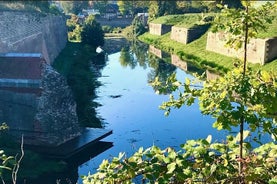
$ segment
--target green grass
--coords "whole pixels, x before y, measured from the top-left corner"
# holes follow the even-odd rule
[[[224,73],[233,68],[233,62],[239,59],[233,58],[206,50],[207,33],[198,39],[186,45],[170,39],[170,33],[161,36],[153,35],[146,33],[138,38],[145,43],[153,45],[158,48],[168,52],[176,54],[185,61],[192,62],[197,66],[205,69],[209,69],[215,71],[219,73]],[[198,24],[199,25],[201,24],[202,14],[196,14],[172,15],[163,16],[151,22],[172,25],[176,25],[182,27],[192,27]],[[260,31],[257,37],[260,38],[268,38],[277,37],[277,11],[275,11],[273,15],[274,17],[272,24],[267,25],[267,31]],[[276,59],[262,66],[258,64],[253,64],[249,63],[249,66],[255,70],[263,70],[270,71],[277,74],[276,67],[277,69],[277,59]],[[205,14],[205,16],[214,16],[214,14]]]
[[[261,32],[258,33],[257,37],[260,38],[268,38],[277,37],[277,10],[274,15],[273,14],[274,18],[272,22],[272,24],[268,24],[266,25],[267,27],[267,31]]]
[[[186,14],[182,15],[171,15],[163,16],[158,18],[151,22],[154,23],[160,24],[173,25],[181,25],[185,27],[190,27],[194,25],[196,23],[200,22],[201,18],[201,14]]]
[[[216,53],[206,50],[207,33],[198,39],[186,45],[172,40],[170,38],[170,33],[166,34],[162,36],[152,35],[150,33],[146,33],[138,38],[145,43],[153,45],[158,48],[171,53],[177,54],[182,60],[190,62],[201,68],[208,69],[218,73],[225,73],[234,67],[233,64],[236,58],[229,57]],[[264,70],[271,71],[277,75],[276,67],[277,69],[277,59],[276,59],[270,63],[264,65],[264,66],[249,64],[249,66],[256,70],[260,69]]]
[[[212,16],[215,14],[209,13],[204,13],[206,14],[198,13],[189,13],[191,14],[173,15],[168,15],[160,17],[152,21],[151,23],[163,24],[168,25],[175,25],[179,27],[183,27],[190,28],[195,26],[196,25],[200,25],[207,24],[201,20],[204,18],[202,17],[207,16]]]

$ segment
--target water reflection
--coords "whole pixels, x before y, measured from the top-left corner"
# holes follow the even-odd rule
[[[79,167],[79,175],[86,175],[95,172],[102,160],[111,158],[118,155],[119,152],[125,152],[128,157],[140,147],[148,147],[154,145],[164,148],[168,146],[179,149],[179,145],[190,139],[206,138],[208,134],[213,134],[213,141],[225,139],[225,132],[220,132],[212,128],[213,119],[208,116],[204,116],[200,113],[198,105],[195,104],[190,107],[183,107],[172,111],[170,117],[165,117],[163,112],[158,108],[161,103],[168,100],[168,96],[164,94],[157,95],[149,84],[154,78],[158,76],[165,82],[168,76],[175,72],[178,80],[183,81],[186,77],[192,79],[193,75],[171,64],[171,56],[169,55],[164,59],[159,58],[153,54],[150,55],[149,46],[138,43],[125,48],[120,52],[108,55],[107,64],[101,72],[102,76],[98,78],[101,85],[97,90],[98,97],[96,101],[102,105],[97,108],[97,112],[104,120],[106,128],[113,130],[113,134],[103,140],[115,143],[113,147],[87,162]],[[132,59],[121,60],[128,57]],[[190,69],[189,63],[186,70]],[[78,182],[81,183],[81,178]]]
[[[52,161],[56,161],[56,164],[63,164],[64,165],[64,169],[60,171],[55,170],[55,165],[43,166],[41,167],[46,167],[42,170],[44,170],[44,174],[40,175],[37,179],[32,179],[32,176],[25,178],[21,178],[19,179],[20,183],[27,183],[52,184],[56,183],[63,184],[77,183],[80,176],[78,172],[78,167],[93,158],[100,154],[109,149],[113,146],[113,142],[98,141],[100,142],[96,142],[93,146],[88,147],[82,151],[75,155],[64,160],[53,160],[52,158],[51,163],[55,163]],[[26,173],[30,172],[30,173],[34,172],[33,168],[26,168],[23,164],[22,169]],[[46,154],[46,158],[48,158]],[[45,163],[45,159],[43,162]]]
[[[46,184],[55,183],[58,179],[60,184],[65,183],[76,183],[79,177],[78,171],[78,167],[92,158],[105,151],[113,146],[113,142],[101,142],[101,141],[89,146],[78,154],[66,159],[49,159],[49,155],[44,154],[38,155],[32,148],[30,153],[30,146],[24,145],[25,156],[23,159],[23,164],[21,164],[19,174],[19,183],[35,183]],[[23,129],[26,136],[35,131],[33,124],[37,106],[37,96],[41,93],[41,89],[37,88],[7,88],[2,87],[0,90],[0,121],[9,123],[9,126],[17,128],[8,130],[14,132],[18,129],[22,131]],[[1,147],[6,146],[12,147],[15,149],[19,149],[19,145],[12,141],[10,137],[3,137],[3,133],[1,131]],[[14,155],[20,151],[15,150],[7,154]],[[59,171],[54,168],[62,166],[60,165],[62,164],[64,168]],[[43,150],[37,150],[40,152]],[[33,177],[39,177],[36,179]]]

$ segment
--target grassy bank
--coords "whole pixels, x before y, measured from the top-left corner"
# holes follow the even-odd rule
[[[225,73],[234,67],[233,63],[238,59],[226,56],[206,50],[207,37],[207,33],[195,41],[188,44],[183,44],[176,41],[170,39],[170,33],[161,36],[153,35],[149,33],[145,33],[139,37],[139,41],[140,40],[148,44],[153,45],[158,48],[167,52],[173,53],[178,55],[182,60],[190,62],[202,68],[207,69],[214,71],[217,71],[217,73]],[[256,64],[249,64],[249,66],[256,70],[260,69],[275,72],[273,73],[277,74],[276,67],[277,69],[277,58],[275,60],[263,66]]]
[[[220,54],[206,50],[207,38],[207,33],[195,41],[188,44],[183,44],[176,41],[170,39],[170,33],[161,36],[153,35],[149,33],[145,33],[139,37],[141,41],[154,46],[158,48],[167,52],[177,54],[182,60],[190,62],[199,67],[210,70],[215,71],[218,73],[225,73],[234,67],[233,62],[239,59],[230,57]],[[158,23],[170,25],[178,25],[182,27],[189,27],[200,21],[202,14],[188,14],[184,15],[173,15],[163,16],[151,22]],[[271,25],[267,25],[268,27],[267,32],[261,32],[257,35],[259,39],[260,38],[268,38],[277,36],[277,18],[275,18]],[[276,67],[277,69],[277,58],[275,60],[262,66],[258,64],[249,64],[249,66],[255,70],[264,70],[271,71],[277,75]],[[277,17],[277,11],[273,16]],[[205,14],[206,17],[210,14]]]

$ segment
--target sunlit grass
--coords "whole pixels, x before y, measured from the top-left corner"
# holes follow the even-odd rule
[[[188,13],[190,14],[174,15],[168,15],[160,17],[152,21],[151,23],[162,24],[171,25],[175,25],[179,27],[183,27],[190,28],[196,25],[201,25],[205,22],[202,22],[202,19],[207,16],[212,16],[215,14],[213,13]]]
[[[206,50],[207,37],[207,33],[198,39],[186,45],[170,39],[170,33],[166,34],[162,36],[152,35],[150,33],[146,33],[138,38],[146,43],[153,45],[158,48],[168,52],[177,54],[182,60],[191,62],[198,66],[205,69],[209,69],[220,73],[224,73],[233,68],[234,66],[233,64],[237,59]],[[249,66],[256,70],[260,69],[263,70],[271,71],[277,75],[276,67],[277,69],[277,58],[275,60],[269,63],[262,66],[257,64],[249,64]]]
[[[268,38],[277,37],[277,11],[273,14],[274,18],[272,22],[272,24],[267,24],[266,26],[267,31],[260,31],[257,36],[259,38]]]

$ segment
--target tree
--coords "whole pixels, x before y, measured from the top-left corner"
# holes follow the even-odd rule
[[[81,12],[83,8],[84,9],[87,8],[89,6],[88,1],[61,1],[61,5],[63,9],[66,14],[77,14]]]
[[[149,6],[149,18],[148,20],[149,22],[161,16],[176,13],[177,6],[176,1],[168,1],[156,0],[152,0],[154,1],[150,1]]]
[[[272,17],[270,16],[272,12],[272,4],[270,3],[263,5],[259,8],[255,8],[254,6],[251,6],[253,2],[249,1],[244,1],[243,4],[245,8],[243,9],[229,9],[226,5],[222,11],[222,16],[224,20],[217,18],[214,31],[223,30],[230,36],[226,44],[233,48],[238,49],[243,46],[244,54],[243,63],[242,78],[242,82],[240,85],[247,91],[247,85],[252,85],[247,83],[248,77],[246,76],[247,60],[247,46],[250,38],[256,37],[258,30],[266,31],[266,23],[272,23]],[[240,154],[239,156],[242,161],[243,159],[243,136],[244,124],[246,120],[245,113],[242,111],[240,114]],[[248,105],[243,103],[247,102],[248,104],[248,99],[245,98],[251,98],[251,96],[244,96],[247,94],[240,94],[239,97],[244,97],[244,102],[239,103],[241,109],[245,109]],[[242,174],[242,166],[243,168],[242,162],[240,162],[240,174]]]
[[[160,16],[159,13],[159,8],[158,1],[156,0],[152,0],[154,1],[150,1],[149,6],[149,11],[148,9],[149,15],[148,22],[150,22],[155,19],[159,17]]]
[[[99,23],[95,20],[95,16],[93,15],[89,15],[86,19],[81,32],[81,40],[84,44],[88,44],[94,47],[103,46],[104,44],[104,33]]]
[[[106,1],[108,0],[99,0],[101,1],[96,0],[98,1],[93,1],[93,5],[95,9],[98,9],[101,14],[106,12],[106,7],[108,2]]]
[[[119,8],[119,10],[122,15],[126,15],[131,12],[132,12],[133,7],[132,2],[133,1],[127,1],[119,0],[121,1],[117,1],[117,4]]]
[[[235,8],[236,9],[243,8],[243,6],[241,2],[241,0],[222,0],[220,3],[223,5],[227,5],[229,9],[230,8]]]

